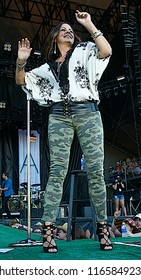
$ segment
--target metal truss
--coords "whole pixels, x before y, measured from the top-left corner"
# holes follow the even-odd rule
[[[126,55],[126,63],[128,64],[129,59],[128,55],[129,56],[128,52],[129,48],[132,48],[133,52],[133,56],[134,68],[135,75],[136,89],[138,97],[139,112],[141,117],[141,59],[140,55],[141,45],[140,31],[141,23],[140,12],[141,14],[140,1],[138,0],[129,0],[128,3],[128,8],[126,5],[122,5],[122,9],[123,11],[121,15],[122,19],[123,27],[122,26],[123,32]]]
[[[0,17],[4,17],[13,19],[19,21],[23,21],[27,22],[27,26],[32,23],[37,25],[37,31],[35,36],[32,40],[31,44],[35,50],[39,50],[42,52],[45,48],[46,42],[51,29],[58,23],[61,21],[67,21],[74,25],[75,30],[83,39],[88,39],[88,34],[86,30],[79,24],[78,25],[75,16],[75,10],[77,9],[82,11],[86,11],[90,13],[93,21],[98,28],[102,30],[102,31],[109,41],[114,37],[121,28],[123,29],[123,34],[125,42],[125,48],[132,47],[133,39],[132,26],[130,26],[128,10],[129,10],[130,5],[134,5],[136,9],[136,7],[138,0],[128,0],[130,1],[122,0],[114,0],[111,4],[107,10],[105,10],[86,5],[84,5],[74,2],[63,0],[21,0],[22,1],[14,0],[2,0],[0,3]],[[8,53],[1,50],[0,57],[0,62],[1,68],[0,75],[6,74],[7,68],[10,76],[14,75],[16,55],[13,53]],[[30,57],[28,64],[29,69],[35,67],[42,62],[42,58],[36,57]],[[113,81],[101,86],[103,91],[103,86],[106,90],[108,86],[111,90],[111,84],[114,88]]]
[[[90,6],[77,3],[77,0],[75,3],[70,1],[62,0],[24,0],[19,1],[17,0],[0,0],[0,16],[8,19],[12,19],[17,22],[17,27],[19,22],[26,22],[27,25],[26,28],[32,28],[33,23],[36,27],[36,33],[32,39],[31,37],[31,44],[34,50],[39,50],[44,55],[45,50],[48,36],[52,28],[61,21],[67,21],[73,24],[75,32],[77,32],[80,37],[85,40],[88,39],[88,34],[86,30],[79,24],[77,22],[75,18],[75,13],[76,9],[90,13],[93,21],[97,27],[103,31],[107,37],[114,36],[115,30],[117,28],[116,19],[114,22],[115,27],[109,27],[114,23],[109,21],[109,17],[114,18],[115,10],[117,10],[117,19],[118,17],[118,11],[119,1],[113,1],[113,5],[108,9],[108,11]],[[6,75],[8,74],[11,78],[14,74],[16,54],[14,54],[14,49],[12,49],[12,53],[5,52],[1,49],[0,56],[0,75]],[[36,67],[35,58],[30,57],[29,62],[32,69],[35,65]],[[114,9],[113,14],[112,11],[114,5],[116,5]],[[107,22],[109,24],[103,24]],[[38,57],[38,62],[40,62],[39,59]]]
[[[37,25],[37,31],[35,36],[32,40],[32,46],[36,49],[44,50],[45,43],[52,28],[61,21],[67,21],[74,25],[74,28],[80,37],[85,40],[88,36],[87,31],[81,26],[77,22],[75,18],[75,13],[76,9],[82,11],[86,11],[91,14],[92,20],[98,28],[100,28],[109,41],[111,40],[120,27],[120,4],[127,1],[115,0],[113,1],[107,10],[102,9],[95,7],[90,6],[77,3],[77,0],[75,3],[70,1],[62,0],[20,0],[22,1],[14,0],[2,0],[0,3],[0,17],[5,17],[9,19],[13,19],[20,22],[23,21]]]
[[[134,16],[135,21],[134,19],[133,34],[133,57],[135,70],[135,74],[136,88],[138,97],[139,113],[141,117],[141,58],[140,54],[141,50],[141,40],[140,35],[141,29],[140,31],[141,24],[141,20],[139,16],[139,14],[137,18],[136,14],[133,14],[133,6],[130,12],[132,16]]]
[[[89,5],[85,5],[79,4],[64,0],[35,0],[37,1],[31,0],[24,0],[20,1],[16,0],[4,0],[0,2],[0,17],[5,17],[9,19],[13,19],[19,21],[25,21],[28,23],[32,23],[37,25],[37,31],[35,37],[33,38],[32,45],[39,49],[43,49],[50,30],[55,26],[61,21],[68,21],[75,25],[75,30],[77,31],[85,37],[86,31],[81,26],[77,24],[74,13],[75,13],[76,9],[89,12],[91,14],[94,21],[97,25],[105,10],[88,6]]]

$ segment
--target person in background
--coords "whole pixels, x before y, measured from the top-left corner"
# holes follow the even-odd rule
[[[133,168],[134,176],[138,176],[141,175],[141,168],[139,160],[138,160],[135,158],[133,158]]]
[[[120,216],[120,211],[115,210],[117,211],[114,212],[114,216],[112,222],[112,223],[113,224],[109,225],[109,232],[111,237],[120,237],[122,236],[121,231],[121,227],[123,220],[118,220],[118,219]]]
[[[101,250],[112,250],[112,245],[109,239],[109,235],[107,223],[106,189],[103,172],[104,150],[103,126],[100,112],[98,106],[100,101],[99,97],[98,86],[99,81],[104,71],[108,64],[112,51],[110,45],[100,30],[98,30],[91,20],[91,17],[89,13],[76,10],[75,15],[77,21],[85,28],[91,36],[91,41],[83,42],[80,39],[75,33],[70,24],[61,21],[51,32],[47,54],[47,63],[26,73],[24,68],[31,53],[30,41],[26,38],[18,42],[18,56],[16,66],[16,83],[28,94],[42,106],[50,107],[50,111],[48,129],[48,134],[50,153],[50,171],[45,194],[44,212],[42,219],[44,223],[43,236],[43,251],[46,253],[57,253],[58,249],[54,237],[53,231],[56,224],[56,217],[62,196],[64,179],[65,179],[68,169],[71,145],[76,131],[80,145],[87,164],[87,173],[89,189],[89,195],[96,212],[97,222],[97,234],[99,238]]]
[[[113,195],[114,195],[115,206],[115,210],[117,211],[121,210],[119,208],[120,206],[122,211],[123,210],[124,215],[127,216],[127,213],[125,205],[124,193],[125,189],[125,185],[122,181],[120,177],[121,176],[117,176],[117,177],[114,182],[112,188],[113,186],[114,191]]]
[[[141,237],[141,213],[136,214],[133,218],[131,218],[119,219],[120,215],[120,213],[119,211],[115,211],[114,216],[114,218],[112,222],[111,226],[109,226],[109,230],[111,238],[112,237],[122,237],[121,228],[122,222],[125,222],[127,231],[127,236],[134,237]]]
[[[87,228],[86,230],[85,230],[79,226],[77,224],[75,227],[75,239],[94,239],[93,227],[92,229],[91,227],[91,230]],[[56,239],[65,240],[67,239],[67,232],[68,224],[66,223],[62,225],[58,225],[55,230],[55,235]],[[72,235],[71,238],[72,240]]]
[[[126,161],[127,166],[126,171],[127,177],[129,178],[130,177],[134,177],[134,167],[133,160],[131,158],[127,158]]]
[[[8,174],[7,172],[3,172],[2,177],[3,181],[2,182],[2,187],[0,188],[2,199],[2,209],[0,211],[0,217],[2,220],[2,214],[5,212],[10,220],[11,216],[10,211],[8,207],[8,203],[9,199],[13,193],[12,182],[12,181],[9,177],[8,179]]]

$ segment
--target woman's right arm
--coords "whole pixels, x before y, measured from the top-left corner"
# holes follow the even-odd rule
[[[32,48],[30,48],[30,41],[26,38],[18,42],[18,57],[16,63],[16,71],[15,76],[16,84],[19,85],[24,85],[25,83],[25,66],[27,62],[27,60],[29,57],[31,53]]]
[[[116,183],[112,185],[113,189],[116,190],[117,188],[117,183]]]

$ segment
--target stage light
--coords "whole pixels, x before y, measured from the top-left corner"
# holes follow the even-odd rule
[[[12,48],[12,46],[10,42],[5,42],[4,45],[4,50],[10,52],[11,52]]]
[[[1,103],[0,101],[0,108],[4,109],[5,107],[6,109],[6,104],[3,100]]]
[[[118,80],[116,81],[121,81],[125,79],[125,78],[124,74],[123,76],[120,76],[116,78]]]

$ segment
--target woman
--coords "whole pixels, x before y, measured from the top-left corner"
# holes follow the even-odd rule
[[[16,71],[16,83],[23,86],[23,90],[30,95],[42,106],[50,106],[49,124],[48,129],[50,153],[50,172],[46,190],[43,219],[44,221],[44,227],[43,248],[45,253],[56,253],[58,249],[53,237],[53,230],[55,226],[56,214],[61,200],[63,183],[68,169],[70,150],[73,139],[74,133],[76,131],[84,155],[87,163],[87,167],[89,187],[89,194],[96,210],[97,222],[97,233],[99,237],[100,245],[101,250],[111,250],[112,246],[108,236],[106,206],[106,193],[103,172],[103,162],[104,158],[103,143],[103,128],[100,113],[98,108],[99,96],[97,86],[102,74],[108,64],[111,53],[111,47],[100,31],[95,26],[91,20],[91,16],[86,12],[80,12],[77,10],[75,14],[77,21],[84,26],[91,35],[94,42],[81,42],[74,32],[71,26],[67,23],[61,23],[51,32],[50,44],[47,54],[48,62],[38,68],[34,69],[28,73],[25,73],[24,68],[25,64],[31,53],[30,43],[27,38],[18,43],[18,55]]]
[[[123,211],[125,216],[127,216],[127,213],[125,205],[125,201],[124,196],[125,186],[123,182],[121,181],[120,176],[117,176],[117,178],[114,183],[113,185],[114,193],[113,192],[114,196],[115,205],[116,209],[114,210],[119,211],[119,208],[120,206]]]

